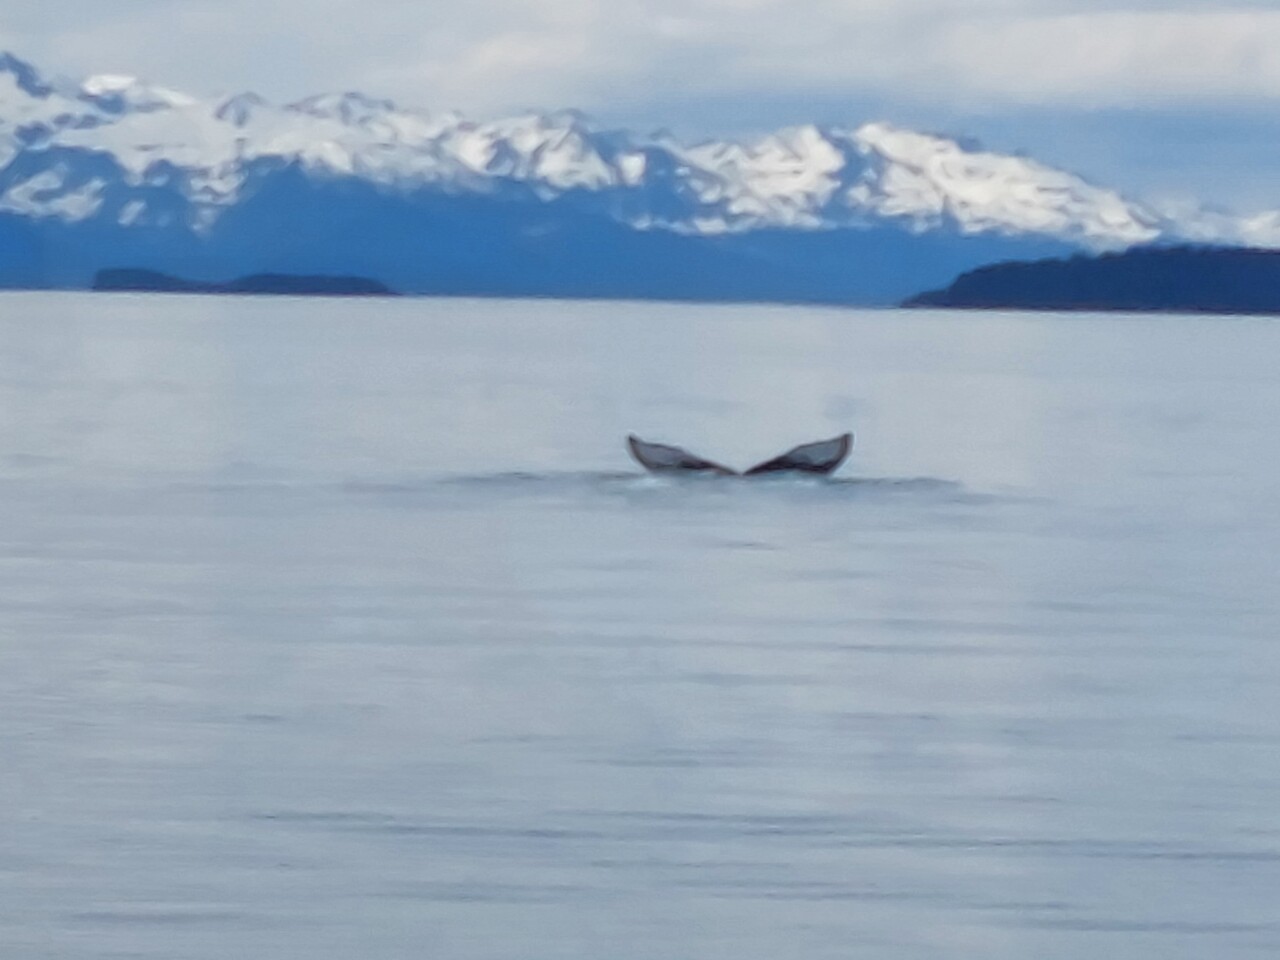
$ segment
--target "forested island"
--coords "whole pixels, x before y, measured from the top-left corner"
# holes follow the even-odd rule
[[[96,272],[91,289],[102,291],[225,294],[264,294],[306,296],[395,296],[395,292],[377,280],[355,276],[304,275],[272,273],[254,274],[219,283],[190,280],[147,269],[107,269]]]
[[[921,294],[903,304],[910,307],[1083,311],[1184,312],[1236,314],[1280,314],[1280,250],[1183,246],[1134,248],[1121,253],[1019,262],[1002,262],[963,273],[947,288]]]

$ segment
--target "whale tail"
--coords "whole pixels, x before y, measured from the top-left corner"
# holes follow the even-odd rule
[[[837,437],[798,446],[778,456],[749,468],[743,475],[750,476],[782,472],[801,472],[822,475],[831,474],[849,455],[852,445],[852,434],[847,432]]]
[[[689,473],[722,476],[755,476],[779,473],[804,473],[818,475],[828,475],[836,470],[849,454],[853,440],[851,432],[834,438],[803,444],[773,458],[760,463],[741,473],[675,446],[644,441],[634,435],[628,436],[628,449],[635,460],[648,471],[661,474],[674,473]]]
[[[631,434],[628,438],[628,449],[635,460],[648,471],[656,473],[667,473],[686,472],[728,476],[737,475],[737,471],[690,453],[682,448],[670,445],[647,442]]]

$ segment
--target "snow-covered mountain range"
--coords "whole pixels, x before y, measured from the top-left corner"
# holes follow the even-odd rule
[[[598,129],[577,113],[532,114],[485,122],[403,108],[356,93],[320,95],[280,107],[250,93],[206,100],[128,77],[98,75],[79,82],[51,80],[17,57],[0,54],[0,215],[27,238],[51,283],[76,284],[92,266],[107,266],[130,254],[150,266],[180,266],[208,274],[248,266],[342,267],[342,255],[329,237],[324,255],[303,256],[295,236],[289,245],[301,263],[236,257],[230,245],[248,229],[297,231],[300,210],[309,230],[327,231],[326,209],[365,235],[384,221],[395,238],[396,279],[411,288],[435,289],[414,281],[408,265],[417,222],[426,258],[448,246],[448,227],[466,221],[465,242],[485,246],[477,216],[506,238],[495,249],[569,231],[584,223],[612,237],[649,235],[645,249],[706,250],[776,266],[770,243],[811,248],[827,235],[833,260],[877,242],[910,257],[910,238],[930,240],[917,251],[950,270],[954,257],[937,257],[943,238],[968,261],[1019,248],[1115,250],[1146,243],[1189,241],[1280,247],[1280,212],[1241,218],[1195,208],[1165,212],[1027,158],[987,152],[972,144],[874,122],[847,129],[798,126],[747,141],[680,142],[671,136]],[[353,255],[348,269],[379,269],[378,260]],[[811,261],[812,254],[790,252],[781,259]],[[157,251],[182,254],[176,265]]]

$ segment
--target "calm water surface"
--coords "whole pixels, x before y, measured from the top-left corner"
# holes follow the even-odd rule
[[[11,294],[0,296],[0,957],[154,960],[508,960],[772,960],[791,958],[1272,958],[1280,952],[1280,325],[1251,320],[919,314],[767,308],[410,300],[374,302]],[[850,427],[858,441],[836,481],[670,482],[639,475],[622,447],[629,430],[741,466]]]

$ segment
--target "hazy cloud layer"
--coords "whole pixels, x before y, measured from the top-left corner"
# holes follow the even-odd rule
[[[204,93],[250,86],[276,98],[338,87],[360,87],[418,105],[493,113],[528,105],[584,107],[785,92],[798,96],[875,95],[964,106],[1014,104],[1123,106],[1280,98],[1280,13],[1271,3],[1117,2],[1113,0],[738,0],[474,0],[434,5],[417,0],[201,0],[45,0],[0,12],[0,43],[65,72],[108,70],[141,73],[154,80]]]

